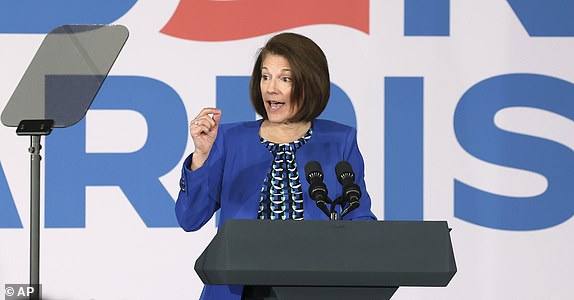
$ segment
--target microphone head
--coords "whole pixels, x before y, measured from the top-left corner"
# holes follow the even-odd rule
[[[314,181],[318,179],[318,183],[323,181],[323,173],[321,165],[316,161],[309,161],[305,166],[305,170],[306,178],[309,183],[316,182]]]
[[[335,170],[338,181],[345,186],[353,183],[355,179],[355,175],[351,165],[346,161],[339,161],[335,167]]]

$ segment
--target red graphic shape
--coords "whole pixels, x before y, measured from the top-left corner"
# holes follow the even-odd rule
[[[249,38],[300,26],[316,24],[334,24],[350,27],[369,34],[369,0],[292,0],[286,1],[264,0],[181,0],[174,14],[161,32],[168,35],[184,39],[200,41],[223,41]]]

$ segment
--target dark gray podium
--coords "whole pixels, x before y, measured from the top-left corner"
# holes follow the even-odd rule
[[[445,287],[457,271],[447,223],[443,221],[275,221],[253,220],[229,220],[220,230],[196,262],[195,270],[205,284],[245,285],[244,299],[390,299],[399,286]]]

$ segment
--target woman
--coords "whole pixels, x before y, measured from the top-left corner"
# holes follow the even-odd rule
[[[329,195],[333,200],[342,193],[334,171],[336,163],[345,159],[354,167],[358,184],[363,192],[359,208],[346,215],[344,219],[376,220],[370,209],[370,198],[365,188],[363,160],[358,148],[355,129],[332,121],[317,119],[327,104],[330,91],[330,82],[326,57],[320,48],[310,39],[294,33],[283,33],[272,37],[260,51],[253,69],[250,86],[251,101],[257,113],[262,116],[262,120],[220,125],[222,111],[215,108],[205,108],[191,121],[190,132],[196,150],[185,160],[180,184],[181,188],[176,205],[176,213],[179,224],[186,231],[197,231],[210,219],[215,211],[221,208],[219,226],[229,219],[270,219],[319,220],[328,218],[315,204],[307,192],[309,185],[305,179],[304,166],[310,161],[316,160],[323,166],[325,184],[331,190]],[[205,286],[201,299],[240,299],[243,286]]]

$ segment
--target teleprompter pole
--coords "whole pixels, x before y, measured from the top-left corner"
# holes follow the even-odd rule
[[[41,147],[40,141],[42,136],[38,135],[31,135],[31,145],[28,150],[29,150],[31,162],[31,166],[30,207],[30,285],[35,286],[39,285],[40,281],[39,279],[40,235],[40,165],[41,157],[40,153]]]
[[[30,154],[30,222],[30,270],[29,287],[33,287],[33,292],[28,296],[29,300],[39,300],[41,291],[39,273],[40,275],[40,184],[41,158],[40,152],[42,148],[41,143],[41,136],[50,134],[54,125],[54,120],[22,120],[19,125],[16,131],[17,135],[24,136],[30,136],[30,147],[27,149]]]

